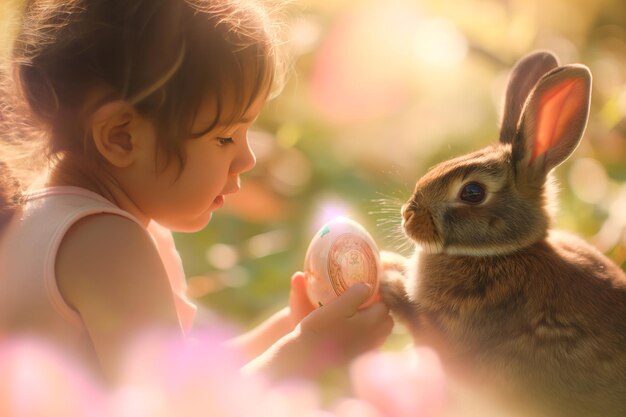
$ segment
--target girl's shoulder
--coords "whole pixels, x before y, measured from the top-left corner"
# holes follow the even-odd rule
[[[55,267],[56,277],[59,288],[65,299],[71,304],[81,304],[78,299],[90,293],[105,294],[132,285],[139,285],[143,279],[148,279],[152,276],[167,283],[167,276],[158,253],[151,237],[144,228],[131,219],[112,213],[99,213],[84,217],[74,223],[66,233],[58,249]]]

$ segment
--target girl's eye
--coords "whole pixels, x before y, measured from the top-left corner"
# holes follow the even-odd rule
[[[223,146],[229,144],[230,144],[234,142],[232,137],[217,137],[218,144]]]
[[[463,202],[470,204],[478,204],[484,201],[486,196],[486,192],[484,188],[480,183],[470,182],[462,187],[459,197]]]

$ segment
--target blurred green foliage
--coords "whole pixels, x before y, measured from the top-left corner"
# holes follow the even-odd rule
[[[324,218],[342,212],[366,225],[381,248],[409,254],[412,247],[400,233],[399,207],[410,195],[415,180],[433,164],[496,141],[501,100],[510,67],[521,56],[535,49],[551,49],[566,63],[579,62],[589,66],[595,78],[589,124],[580,148],[556,173],[562,188],[556,226],[581,234],[626,269],[626,3],[622,0],[298,0],[289,3],[287,16],[294,59],[290,78],[281,95],[268,103],[250,138],[258,160],[257,167],[243,177],[242,192],[231,197],[202,233],[175,235],[189,280],[190,290],[198,302],[247,329],[287,303],[290,275],[301,268],[307,245]],[[23,0],[3,0],[0,16],[5,46],[12,31],[7,23]]]
[[[399,207],[410,195],[415,180],[433,164],[493,142],[497,137],[498,116],[509,69],[518,58],[534,49],[550,49],[560,57],[562,63],[584,62],[595,76],[589,125],[580,148],[556,173],[561,189],[556,226],[581,234],[626,268],[626,25],[626,4],[621,0],[556,0],[548,2],[536,0],[411,0],[360,0],[320,1],[310,0],[291,3],[290,25],[295,58],[293,72],[281,95],[269,103],[250,138],[258,154],[257,168],[244,176],[241,194],[229,201],[202,233],[175,236],[193,291],[197,291],[199,301],[247,328],[287,303],[290,275],[302,267],[306,246],[325,215],[342,211],[366,225],[382,248],[408,254],[411,248],[399,231]],[[250,251],[250,242],[257,237],[267,251]]]

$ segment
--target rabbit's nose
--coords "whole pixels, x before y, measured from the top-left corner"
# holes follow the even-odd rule
[[[401,209],[402,219],[403,217],[403,222],[405,223],[409,222],[412,217],[414,216],[415,212],[415,203],[412,201],[403,205]]]

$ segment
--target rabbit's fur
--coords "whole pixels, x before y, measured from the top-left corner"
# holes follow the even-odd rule
[[[551,170],[569,157],[579,143],[587,123],[591,86],[591,73],[582,65],[558,66],[556,58],[548,52],[536,52],[519,61],[514,68],[508,87],[499,143],[476,152],[438,164],[417,182],[414,193],[402,209],[404,231],[416,244],[417,248],[404,273],[390,272],[381,286],[383,299],[395,314],[408,326],[416,343],[434,346],[449,372],[488,386],[521,402],[531,401],[542,415],[577,416],[626,416],[626,274],[602,254],[574,235],[549,230],[551,220],[549,206],[552,197],[549,176]]]

